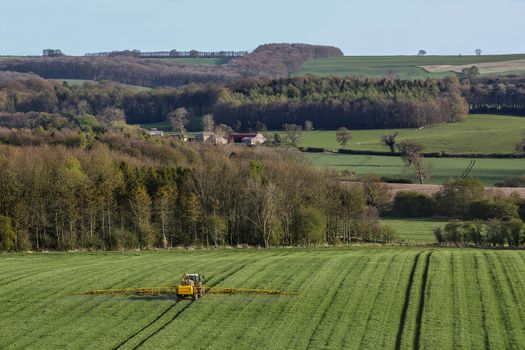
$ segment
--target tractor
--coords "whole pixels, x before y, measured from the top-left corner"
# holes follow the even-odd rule
[[[176,287],[176,296],[178,300],[188,298],[190,298],[194,301],[200,298],[204,295],[205,289],[203,282],[204,276],[199,274],[184,274],[182,277],[181,284]]]

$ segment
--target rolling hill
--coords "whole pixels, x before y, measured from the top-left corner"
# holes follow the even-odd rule
[[[480,65],[484,66],[488,63],[498,63],[499,69],[497,73],[503,75],[512,73],[521,70],[525,71],[525,62],[521,62],[521,65],[509,64],[507,68],[503,68],[507,62],[525,59],[525,54],[518,54],[514,55],[456,56],[348,56],[308,60],[301,70],[294,75],[299,76],[309,75],[320,76],[332,76],[383,77],[408,79],[440,78],[445,76],[454,75],[454,70],[458,70],[457,66],[469,67],[473,65]],[[486,69],[486,73],[494,73],[489,70],[490,64]],[[427,65],[433,67],[426,70]]]

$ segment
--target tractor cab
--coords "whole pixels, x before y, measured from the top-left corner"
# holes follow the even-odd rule
[[[203,276],[199,274],[185,274],[182,276],[182,280],[181,284],[184,285],[195,285],[201,283],[204,276]]]
[[[182,299],[191,297],[193,301],[196,300],[203,296],[204,292],[204,288],[203,283],[204,276],[199,274],[184,274],[181,281],[181,285],[177,286],[177,298]]]

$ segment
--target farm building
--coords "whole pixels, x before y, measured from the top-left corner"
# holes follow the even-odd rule
[[[246,137],[242,139],[242,143],[248,145],[254,146],[255,145],[259,145],[263,144],[267,142],[267,138],[265,138],[262,134],[258,134],[254,137]]]
[[[195,140],[196,142],[213,144],[217,145],[226,144],[228,143],[228,140],[214,133],[210,132],[201,132],[195,136]]]
[[[242,143],[244,138],[252,138],[257,136],[257,134],[255,133],[238,133],[234,132],[229,134],[229,143]]]
[[[150,136],[160,136],[160,137],[164,136],[164,132],[156,129],[157,128],[153,128],[153,129],[147,131],[147,134]]]

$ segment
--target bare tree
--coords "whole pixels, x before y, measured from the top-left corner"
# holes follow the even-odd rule
[[[336,134],[336,139],[339,144],[344,148],[345,148],[348,143],[353,137],[351,131],[345,127],[340,127]]]
[[[177,108],[174,112],[170,112],[167,116],[172,126],[173,131],[178,133],[182,141],[184,141],[186,136],[186,126],[188,123],[188,111],[184,108]]]
[[[125,121],[126,117],[123,110],[121,109],[116,108],[112,107],[109,107],[104,109],[99,113],[97,115],[97,119],[98,119],[106,123],[109,123],[117,121]]]
[[[422,185],[426,179],[429,178],[430,172],[429,167],[424,164],[422,153],[424,146],[416,142],[412,141],[403,141],[399,143],[398,148],[401,154],[401,158],[405,164],[408,168],[412,168],[419,180]]]
[[[226,138],[233,130],[229,125],[224,124],[214,125],[213,132],[218,136]]]
[[[477,56],[481,56],[482,52],[483,51],[479,48],[478,47],[475,51],[475,53]]]
[[[204,132],[212,132],[214,128],[215,124],[214,117],[212,114],[207,114],[202,117],[202,127]]]
[[[382,179],[375,175],[366,175],[362,180],[362,184],[365,197],[367,205],[377,208],[379,211],[383,211],[387,209],[390,205],[392,198],[392,194],[389,185],[381,180]]]
[[[398,133],[396,132],[392,133],[394,134],[386,135],[382,136],[381,141],[381,142],[385,147],[389,149],[391,153],[394,153],[396,148],[397,142],[396,137],[397,139]]]
[[[286,133],[286,139],[288,143],[294,147],[297,147],[300,140],[302,136],[302,128],[300,125],[292,124],[284,124],[283,127],[285,129]]]
[[[422,50],[424,49],[420,50],[419,49],[418,56],[425,56],[427,54],[426,50]]]
[[[307,131],[313,131],[314,129],[313,124],[314,123],[308,120],[307,119],[304,123],[304,130]]]
[[[251,192],[251,199],[252,215],[247,216],[247,218],[256,228],[259,232],[264,243],[265,247],[269,247],[276,238],[282,234],[282,228],[280,220],[284,198],[282,193],[274,183],[263,184],[262,182],[254,181],[250,182]]]

